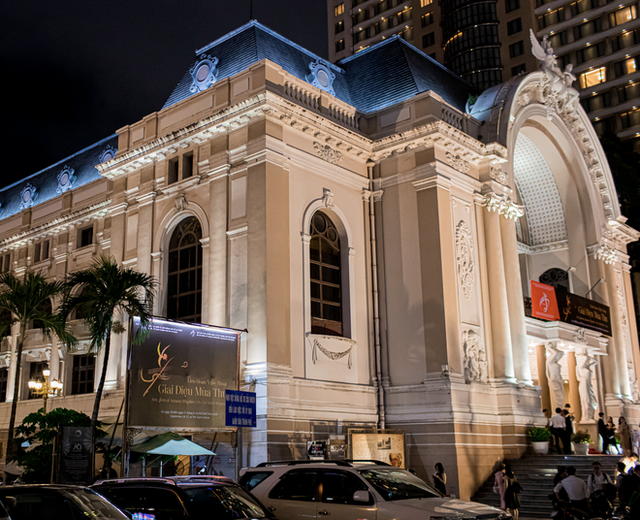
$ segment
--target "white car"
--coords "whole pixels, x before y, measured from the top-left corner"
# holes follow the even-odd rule
[[[410,472],[380,462],[336,461],[296,461],[264,463],[246,470],[238,482],[252,493],[281,520],[324,519],[329,516],[338,520],[507,520],[512,516],[503,511],[486,505],[444,497],[435,489]]]

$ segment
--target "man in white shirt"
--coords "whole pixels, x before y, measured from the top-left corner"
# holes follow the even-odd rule
[[[549,419],[550,425],[550,429],[554,437],[554,441],[555,447],[557,453],[562,453],[560,445],[560,441],[564,436],[566,424],[565,418],[561,414],[562,410],[560,408],[556,408],[555,411],[556,413]]]
[[[567,468],[568,476],[555,486],[554,491],[560,501],[560,492],[563,488],[569,497],[571,506],[577,509],[587,512],[589,508],[588,490],[587,485],[583,480],[575,476],[576,472],[576,468],[572,466]]]
[[[613,484],[611,478],[606,474],[601,471],[601,463],[596,461],[592,464],[593,472],[588,478],[587,486],[589,494],[590,495],[597,491],[603,490],[606,484]]]

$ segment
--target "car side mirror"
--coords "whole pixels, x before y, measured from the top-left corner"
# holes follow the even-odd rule
[[[359,490],[354,493],[353,498],[353,502],[368,503],[370,500],[370,496],[369,491],[365,490]]]

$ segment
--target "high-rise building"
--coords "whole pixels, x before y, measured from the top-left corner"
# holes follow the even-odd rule
[[[640,57],[640,24],[637,1],[585,0],[570,1],[546,0],[411,0],[403,2],[396,0],[328,0],[330,61],[336,62],[397,34],[426,54],[448,67],[481,90],[508,80],[522,72],[530,72],[538,68],[537,61],[528,50],[530,46],[529,30],[533,29],[540,40],[546,35],[562,70],[571,62],[576,79],[574,86],[580,93],[581,102],[599,134],[611,129],[624,139],[640,137],[640,75],[637,71],[637,62]]]

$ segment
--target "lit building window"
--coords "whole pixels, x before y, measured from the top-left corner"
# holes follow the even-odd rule
[[[640,110],[636,109],[621,114],[621,125],[624,130],[633,126],[640,125]]]
[[[606,73],[605,66],[597,69],[591,70],[580,75],[580,84],[581,88],[587,88],[596,85],[600,84],[606,81]]]
[[[339,5],[335,6],[334,11],[334,13],[336,17],[344,13],[344,3],[340,3]]]
[[[636,64],[636,59],[632,57],[616,63],[614,65],[614,69],[616,77],[624,76],[625,75],[634,73],[637,69]]]
[[[433,2],[433,0],[420,0],[420,6],[423,8],[427,6],[432,4]]]
[[[610,26],[612,27],[626,23],[637,18],[637,9],[635,5],[633,5],[621,9],[609,15],[610,21]]]

